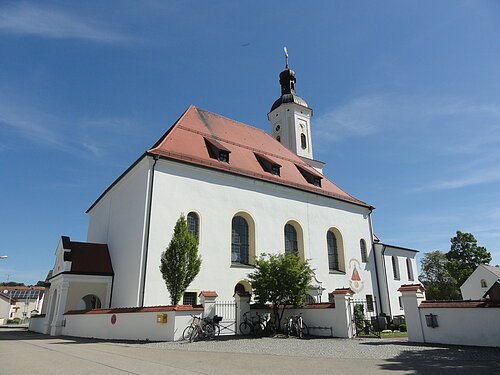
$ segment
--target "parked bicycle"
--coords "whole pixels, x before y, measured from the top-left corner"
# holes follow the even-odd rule
[[[287,336],[288,337],[292,335],[301,338],[308,335],[309,331],[307,325],[303,322],[302,313],[297,315],[293,315],[289,317],[288,321],[285,322],[284,331]]]
[[[265,326],[261,317],[257,312],[255,316],[249,316],[250,312],[243,313],[243,322],[239,325],[239,329],[240,333],[244,335],[248,335],[252,334],[256,336],[262,335],[265,330]]]
[[[263,320],[264,326],[265,326],[264,331],[267,336],[273,336],[275,335],[277,330],[274,322],[271,318],[271,314],[270,313],[266,313],[265,315],[264,313],[264,322]]]
[[[214,339],[216,335],[220,334],[220,328],[219,323],[222,319],[222,317],[214,316],[214,318],[202,318],[192,315],[192,319],[190,323],[184,330],[182,336],[185,341],[189,340],[190,342],[203,339]]]

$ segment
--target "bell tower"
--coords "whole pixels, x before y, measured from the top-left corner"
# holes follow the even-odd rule
[[[273,104],[270,111],[267,116],[272,126],[272,134],[274,138],[280,142],[286,147],[301,157],[313,161],[313,151],[310,125],[312,114],[312,110],[308,105],[305,100],[298,96],[295,89],[296,83],[296,79],[295,72],[289,68],[288,61],[288,53],[285,46],[285,69],[280,73],[279,78],[281,89],[281,95]]]

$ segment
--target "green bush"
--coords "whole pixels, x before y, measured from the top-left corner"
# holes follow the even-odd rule
[[[6,324],[20,324],[21,320],[20,318],[16,317],[17,318],[9,319],[7,320]]]
[[[399,328],[400,332],[407,332],[407,328],[406,324],[400,324]]]
[[[396,324],[395,326],[392,322],[390,325],[389,323],[388,329],[390,329],[392,331],[396,330]]]

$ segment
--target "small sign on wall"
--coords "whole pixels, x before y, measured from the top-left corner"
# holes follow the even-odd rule
[[[156,318],[157,323],[163,324],[167,323],[168,315],[169,314],[157,314],[157,320]]]

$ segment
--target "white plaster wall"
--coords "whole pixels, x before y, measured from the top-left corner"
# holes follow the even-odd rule
[[[460,288],[463,300],[477,300],[482,299],[483,295],[489,290],[496,280],[500,279],[486,268],[479,266],[464,283]],[[488,286],[484,288],[481,285],[481,279],[485,280]]]
[[[220,300],[232,300],[235,284],[246,277],[253,269],[231,267],[231,220],[238,211],[247,212],[255,221],[256,253],[284,253],[284,225],[290,220],[295,220],[303,227],[305,256],[311,259],[311,264],[325,289],[321,300],[328,301],[328,293],[337,288],[348,287],[352,270],[348,267],[350,259],[356,259],[361,266],[360,275],[363,281],[363,288],[356,298],[362,298],[366,294],[375,295],[371,275],[374,271],[374,262],[361,263],[359,243],[361,238],[365,239],[370,252],[370,232],[367,208],[302,191],[238,176],[161,159],[156,168],[152,210],[145,299],[145,306],[169,304],[168,293],[159,270],[161,252],[168,246],[175,224],[181,213],[197,212],[200,216],[200,251],[203,261],[200,273],[189,288],[196,290],[216,290]],[[329,274],[326,235],[330,227],[337,227],[343,236],[347,274]]]
[[[141,276],[142,251],[145,233],[145,222],[148,188],[151,158],[144,158],[117,183],[100,201],[89,213],[89,225],[87,242],[107,243],[115,275],[114,287],[112,298],[112,306],[138,306],[139,300],[139,288]]]
[[[425,342],[460,345],[487,346],[500,347],[500,308],[420,308],[419,311],[422,324]],[[431,313],[437,316],[439,326],[435,328],[427,327],[426,325],[425,316]]]
[[[379,268],[382,299],[384,304],[383,309],[385,313],[393,316],[405,314],[404,309],[400,309],[399,298],[401,294],[398,290],[403,284],[419,284],[416,260],[416,252],[406,250],[387,246],[384,255],[383,260],[381,255],[382,245],[376,243],[377,250],[376,250],[379,256]],[[400,277],[399,280],[395,280],[392,264],[392,256],[396,256],[398,260]],[[413,280],[410,280],[408,276],[406,259],[410,257],[413,273]]]
[[[9,301],[2,298],[0,298],[0,318],[4,318],[5,320],[9,319],[10,305]]]
[[[73,314],[65,315],[65,327],[63,327],[62,334],[68,336],[95,338],[110,339],[143,340],[168,341],[179,340],[185,327],[189,324],[192,315],[200,316],[202,312],[196,311],[170,311],[168,312],[148,312],[126,313],[116,313],[116,322],[113,326],[111,322],[112,313],[106,314]],[[167,323],[157,323],[157,314],[168,314]]]
[[[29,300],[18,300],[11,308],[12,315],[11,319],[16,318],[21,318],[19,319],[28,318],[31,316],[31,311],[36,309],[38,306],[37,300],[36,299],[33,299]],[[23,315],[24,312],[26,312],[26,316]]]
[[[45,333],[45,321],[46,317],[32,317],[29,322],[29,331],[41,333]]]

